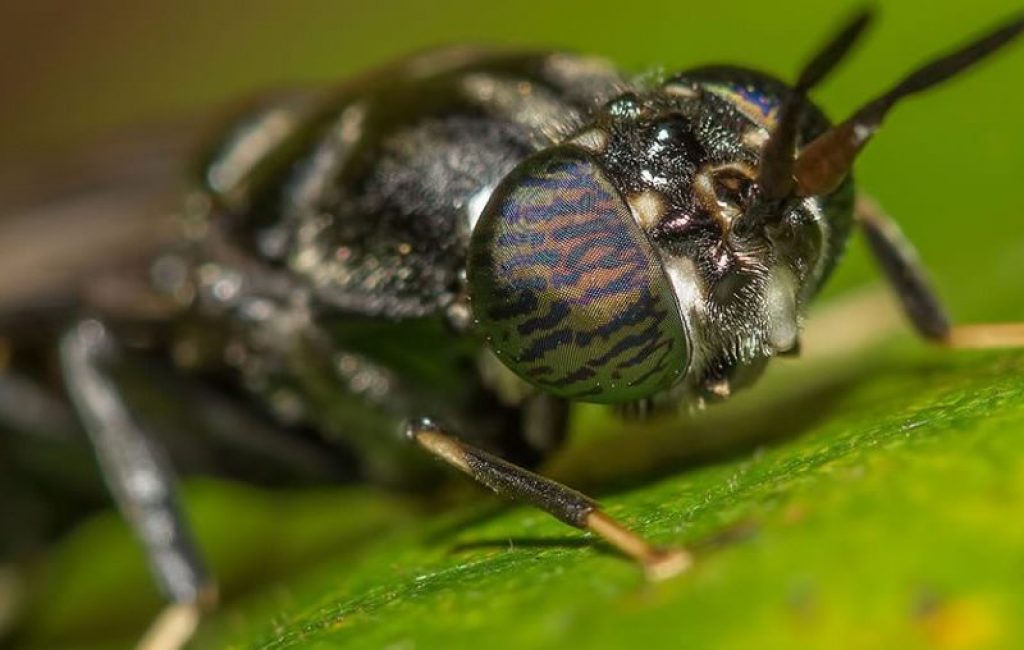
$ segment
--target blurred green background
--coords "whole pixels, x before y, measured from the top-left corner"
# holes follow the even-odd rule
[[[1024,406],[1024,357],[1016,353],[951,354],[927,349],[902,332],[857,357],[787,366],[746,397],[689,422],[625,427],[597,412],[584,411],[574,427],[597,442],[580,442],[555,464],[560,474],[599,493],[615,512],[662,541],[696,543],[703,554],[694,574],[669,585],[646,586],[632,567],[534,512],[464,507],[449,516],[423,515],[420,507],[370,491],[268,494],[214,483],[190,484],[190,506],[228,597],[227,609],[203,628],[199,647],[478,647],[481,635],[493,648],[642,645],[649,647],[1015,648],[1024,645]],[[744,62],[791,78],[801,61],[856,5],[818,2],[497,2],[150,2],[5,0],[0,6],[0,172],[50,159],[114,132],[187,119],[269,86],[332,82],[418,48],[461,42],[557,47],[599,53],[628,69],[679,68],[707,62]],[[951,310],[961,321],[1024,319],[1024,122],[1024,43],[967,76],[898,108],[858,164],[859,183],[896,217],[919,249]],[[112,513],[82,526],[17,586],[0,570],[0,598],[20,595],[21,648],[123,648],[159,607],[134,546]],[[833,117],[841,117],[916,64],[1021,9],[1011,1],[877,2],[881,19],[848,63],[814,95]],[[828,303],[879,280],[857,240],[822,301]]]
[[[446,43],[491,43],[566,48],[603,54],[630,70],[681,68],[705,62],[735,61],[792,76],[805,55],[857,5],[849,3],[735,1],[707,3],[659,0],[624,3],[441,0],[436,2],[380,1],[217,2],[182,0],[173,3],[96,0],[82,3],[6,0],[0,9],[0,169],[59,154],[61,148],[84,143],[133,126],[168,123],[202,114],[249,94],[284,84],[330,83],[413,50]],[[863,157],[858,170],[861,181],[898,218],[923,251],[959,312],[985,311],[990,287],[980,291],[977,278],[990,278],[988,284],[1009,285],[1024,248],[1016,234],[1020,213],[1000,214],[995,207],[1012,205],[1024,165],[1024,128],[1020,128],[1024,47],[1016,47],[952,84],[902,106]],[[860,49],[816,95],[829,113],[840,117],[913,65],[1021,9],[1012,0],[942,1],[927,3],[893,1],[877,3],[881,18]],[[855,262],[837,281],[841,287],[867,280],[867,269]],[[953,228],[960,246],[947,246]],[[981,266],[949,264],[964,259]]]

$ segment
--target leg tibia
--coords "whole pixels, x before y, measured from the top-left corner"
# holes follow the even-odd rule
[[[541,509],[570,525],[592,532],[623,553],[641,563],[650,579],[663,579],[678,574],[687,568],[691,561],[688,553],[679,549],[659,549],[602,512],[596,502],[577,491],[461,442],[445,432],[430,419],[418,419],[407,426],[408,437],[428,452],[463,472],[500,495],[515,501],[528,503]]]
[[[1024,347],[1024,323],[963,325],[952,325],[936,293],[928,280],[915,251],[896,226],[873,201],[859,196],[856,206],[856,218],[867,238],[869,246],[915,329],[925,338],[955,348],[969,348],[976,349]]]

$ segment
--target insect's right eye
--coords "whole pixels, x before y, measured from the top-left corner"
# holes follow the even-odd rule
[[[627,205],[594,159],[575,147],[559,147],[527,159],[498,186],[474,230],[470,247],[468,271],[473,316],[495,354],[523,379],[549,393],[581,401],[616,402],[636,400],[668,388],[682,377],[689,359],[686,332],[667,274],[645,233],[639,228]]]

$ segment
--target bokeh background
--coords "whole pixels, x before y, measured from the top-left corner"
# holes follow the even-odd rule
[[[688,0],[615,2],[522,0],[253,1],[3,0],[0,4],[0,181],[30,168],[36,192],[42,171],[112,137],[140,137],[184,125],[181,139],[199,138],[208,116],[248,94],[283,85],[331,83],[414,50],[450,42],[564,48],[602,54],[629,70],[674,69],[710,62],[742,62],[791,78],[808,53],[857,5],[809,0],[695,2]],[[688,583],[637,601],[633,570],[603,556],[599,580],[580,568],[565,585],[552,578],[562,565],[497,565],[492,583],[458,575],[443,598],[399,611],[429,629],[438,605],[474,602],[477,618],[460,617],[451,629],[488,629],[481,611],[493,614],[506,645],[557,647],[584,614],[602,619],[595,647],[608,647],[641,631],[673,648],[672,612],[708,610],[697,646],[738,647],[729,641],[812,639],[807,647],[890,647],[895,638],[920,647],[1019,647],[1024,593],[1003,579],[1024,567],[1009,561],[1006,546],[1024,487],[1024,449],[992,446],[985,452],[1004,464],[970,460],[977,447],[958,449],[919,466],[910,452],[897,461],[921,470],[911,477],[943,476],[941,487],[952,489],[960,479],[978,495],[954,522],[974,548],[975,568],[952,560],[930,565],[925,544],[948,550],[958,543],[941,508],[957,495],[934,486],[878,481],[849,503],[829,496],[840,515],[811,527],[807,538],[749,546],[753,559],[709,561],[692,594]],[[859,184],[881,202],[916,243],[947,303],[960,321],[1009,320],[1024,318],[1024,119],[1024,47],[1023,42],[966,76],[899,107],[858,163]],[[322,494],[281,498],[202,484],[192,489],[219,575],[226,575],[229,601],[260,582],[259,569],[287,574],[292,559],[338,550],[346,527],[361,522],[367,535],[409,518],[407,510],[375,496]],[[61,548],[31,600],[26,647],[124,647],[158,606],[134,548],[112,514],[88,525]],[[892,362],[893,383],[873,385],[866,374],[842,391],[834,424],[803,423],[786,434],[805,434],[805,441],[778,451],[780,472],[815,457],[840,459],[861,440],[891,444],[871,427],[916,393],[953,406],[964,440],[1005,439],[1022,433],[1023,413],[978,430],[963,422],[1006,406],[1023,387],[1002,382],[1024,363],[956,366],[937,356],[912,359],[904,376]],[[1022,9],[1014,0],[877,1],[880,19],[848,62],[814,94],[830,115],[841,118],[911,67]],[[734,469],[728,463],[631,498],[631,512],[718,489]],[[822,300],[829,303],[879,279],[860,242],[856,240]],[[788,584],[789,568],[810,556],[808,574],[841,604],[817,628],[802,628],[814,588]],[[708,534],[763,511],[740,498],[706,517],[688,502],[674,504]],[[845,574],[824,549],[849,537],[867,545],[844,549],[866,576],[873,560],[886,568],[875,602],[873,585]],[[949,594],[987,584],[999,608],[986,610],[988,600],[953,599],[948,611],[941,606],[942,590],[909,599],[920,575],[949,586]],[[315,587],[299,599],[307,617],[294,624],[327,625],[316,616],[331,599]],[[813,390],[767,414],[787,423],[807,405]],[[540,611],[542,601],[552,628],[515,627],[515,620]],[[928,628],[900,628],[892,602],[908,617],[920,607]],[[523,522],[506,519],[473,535],[511,535]],[[780,522],[816,506],[813,497],[794,510],[787,498],[772,496],[788,505],[777,513]],[[739,634],[729,611],[756,615],[748,637]],[[450,562],[428,553],[425,560],[398,541],[394,554],[415,562]],[[398,638],[397,632],[371,627],[361,646]],[[787,584],[783,609],[794,618],[779,618],[773,586]],[[469,648],[469,636],[434,630],[438,638]],[[574,560],[571,548],[542,551],[555,563]],[[379,557],[365,568],[390,577],[391,560]],[[248,629],[236,634],[227,618],[225,638],[267,639]],[[289,624],[290,596],[268,609]],[[538,522],[536,536],[564,537],[567,532]],[[723,430],[749,431],[741,412]],[[903,538],[907,546],[887,554],[887,536]],[[0,566],[0,600],[13,593]],[[833,377],[805,377],[805,385],[826,385]],[[420,591],[393,587],[414,602]],[[986,483],[992,471],[1012,481]],[[17,242],[26,249],[47,245],[34,240]],[[626,605],[608,600],[628,592]],[[259,555],[260,546],[274,549],[273,557]],[[214,633],[203,647],[220,647]],[[664,454],[686,456],[686,446]],[[18,521],[0,521],[8,533]],[[962,479],[960,461],[973,473]],[[275,524],[287,520],[295,533]],[[559,609],[573,600],[578,610]],[[754,408],[754,422],[767,419]]]
[[[438,0],[428,3],[408,0],[259,2],[181,0],[174,2],[91,0],[87,2],[7,0],[0,5],[0,173],[32,162],[58,159],[67,148],[85,145],[114,133],[194,120],[246,95],[279,85],[330,83],[413,50],[448,43],[488,43],[566,48],[603,54],[630,70],[681,68],[703,62],[736,61],[792,76],[805,55],[856,5],[805,0],[702,2],[663,0],[632,2]],[[1024,254],[1024,245],[1015,237],[1021,214],[994,214],[993,206],[1011,205],[1024,168],[1024,129],[1020,125],[1024,47],[1016,47],[967,77],[901,107],[862,159],[859,170],[861,181],[904,225],[923,250],[951,301],[962,312],[982,311],[990,290],[977,286],[978,278],[1007,278]],[[815,94],[831,115],[842,116],[909,67],[1020,9],[1012,0],[940,1],[926,3],[894,0],[877,3],[881,19],[852,59]],[[868,280],[868,268],[855,261],[838,280],[839,288]],[[956,229],[959,246],[949,246],[949,231]]]

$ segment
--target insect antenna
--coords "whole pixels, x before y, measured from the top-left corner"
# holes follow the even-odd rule
[[[935,86],[964,71],[1010,42],[1024,31],[1024,16],[1019,16],[961,48],[928,63],[909,74],[888,91],[863,106],[848,119],[815,139],[800,152],[792,169],[800,197],[830,193],[840,184],[849,172],[857,155],[878,129],[889,110],[903,98]]]
[[[781,108],[776,127],[763,147],[759,168],[758,181],[761,199],[771,201],[781,200],[790,194],[794,183],[793,174],[796,144],[801,119],[806,105],[807,93],[823,79],[844,58],[872,20],[872,12],[865,8],[856,14],[804,67],[788,98]]]

